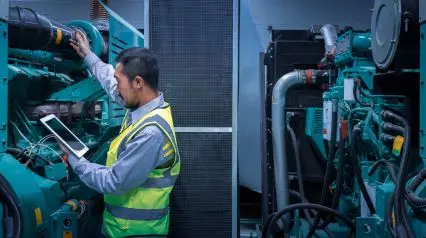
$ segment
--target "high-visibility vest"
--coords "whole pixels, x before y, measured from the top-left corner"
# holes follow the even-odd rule
[[[143,184],[120,195],[104,194],[105,208],[103,219],[105,232],[111,237],[139,236],[162,235],[167,236],[169,228],[169,203],[170,195],[180,171],[180,158],[177,146],[173,121],[170,106],[167,106],[155,109],[137,121],[126,127],[126,120],[124,120],[119,134],[111,143],[107,156],[106,166],[110,168],[117,160],[118,154],[120,150],[126,144],[145,127],[151,125],[157,126],[163,131],[167,138],[162,148],[165,160],[172,155],[173,157],[169,165],[164,168],[156,168],[148,174],[148,178]]]

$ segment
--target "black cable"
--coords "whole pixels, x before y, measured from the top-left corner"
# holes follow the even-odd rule
[[[386,165],[386,167],[389,173],[389,175],[392,181],[396,184],[397,180],[395,165],[385,159],[382,159],[377,161],[371,166],[369,171],[368,174],[370,176],[376,171],[378,167],[382,165]],[[387,204],[386,213],[386,225],[388,229],[392,236],[392,237],[396,237],[396,235],[395,231],[392,226],[393,222],[392,215],[394,200],[395,192],[393,192],[390,196]]]
[[[343,139],[343,135],[340,131],[339,152],[340,152],[339,156],[338,165],[338,172],[336,180],[336,190],[333,196],[331,207],[332,209],[336,209],[337,208],[339,203],[339,199],[343,189],[344,176],[345,148],[345,140]],[[330,213],[326,218],[323,223],[319,225],[319,228],[323,228],[327,227],[333,217]]]
[[[393,192],[390,196],[388,202],[386,210],[386,224],[388,229],[392,236],[393,237],[397,237],[396,233],[393,227],[392,228],[393,222],[394,224],[392,217],[393,219],[393,210],[395,198],[395,192]]]
[[[301,197],[301,201],[306,203],[308,202],[306,199],[304,191],[303,178],[302,168],[300,155],[299,151],[299,147],[297,143],[297,139],[295,133],[293,129],[290,125],[290,123],[291,117],[287,122],[287,130],[289,131],[292,142],[295,158],[296,159],[297,175],[298,186]],[[303,210],[303,212],[310,227],[312,226],[312,220],[313,220],[308,210]],[[319,235],[314,234],[317,236]],[[326,233],[328,232],[327,230]]]
[[[390,177],[396,185],[397,177],[394,166],[391,162],[385,159],[382,159],[377,161],[370,167],[368,174],[370,176],[375,173],[375,172],[379,166],[384,165],[386,165],[387,168],[389,173]]]
[[[274,214],[267,226],[263,228],[265,232],[266,233],[262,232],[262,238],[268,238],[271,234],[273,227],[275,227],[277,220],[281,217],[286,213],[291,212],[294,210],[301,209],[313,209],[318,211],[318,213],[320,212],[324,212],[331,213],[335,216],[341,219],[345,224],[349,226],[352,232],[356,230],[354,223],[351,221],[343,214],[338,211],[332,209],[321,205],[308,203],[298,203],[300,204],[295,204],[287,206],[286,208]],[[271,224],[275,224],[272,227]]]
[[[333,99],[332,104],[331,132],[329,151],[326,170],[325,175],[323,186],[321,194],[320,203],[322,206],[325,202],[325,200],[329,184],[329,182],[333,165],[333,161],[335,154],[336,130],[337,132],[337,113],[338,115],[337,106],[337,102]],[[312,237],[312,236],[317,228],[318,224],[320,221],[320,214],[318,213],[315,217],[313,224],[311,227],[307,236],[308,238]]]
[[[13,217],[14,228],[13,235],[14,238],[21,238],[22,236],[22,231],[23,227],[22,220],[22,216],[21,211],[19,205],[15,199],[13,195],[13,192],[7,182],[5,178],[0,173],[0,193],[3,200],[4,198],[9,205],[10,206]]]
[[[302,199],[302,202],[307,202],[305,199],[304,187],[303,182],[303,178],[301,161],[300,157],[299,150],[295,133],[293,129],[290,125],[290,119],[289,119],[286,126],[291,138],[294,153],[296,162],[297,174],[297,178],[299,191]],[[312,218],[307,210],[303,210],[304,213],[309,222]]]
[[[410,126],[407,120],[400,116],[392,112],[388,111],[383,111],[382,114],[383,119],[392,119],[398,121],[403,125],[404,129],[404,139],[403,152],[401,158],[400,169],[398,174],[398,178],[395,191],[395,203],[396,209],[395,209],[397,225],[397,234],[402,232],[401,236],[405,237],[405,235],[409,237],[414,237],[413,232],[408,222],[408,219],[406,211],[405,198],[405,186],[407,179],[408,162],[408,158],[411,136]],[[401,225],[402,223],[402,227],[398,227]]]
[[[371,107],[371,105],[362,101],[361,101],[359,93],[360,91],[360,81],[359,79],[355,79],[354,83],[353,92],[354,98],[356,102],[362,106],[367,107]]]
[[[424,169],[418,173],[410,185],[408,186],[407,191],[407,198],[411,204],[412,204],[417,207],[422,207],[426,206],[426,199],[418,197],[415,193],[416,190],[420,185],[426,178],[426,169]]]
[[[372,201],[369,195],[363,180],[360,167],[359,168],[356,146],[356,141],[358,138],[358,134],[361,130],[358,128],[354,128],[352,132],[351,145],[351,157],[353,170],[360,189],[365,200],[369,210],[371,214],[375,214],[376,213],[373,202]]]
[[[14,155],[17,160],[20,161],[21,156],[22,158],[31,159],[29,156],[24,153],[28,150],[20,150],[22,149],[8,147],[6,150],[6,152],[11,154]],[[36,156],[42,160],[46,162],[50,165],[51,165],[55,164],[51,161],[41,156],[35,155]]]
[[[383,123],[382,124],[382,129],[387,132],[393,131],[403,135],[405,130],[403,127],[396,125],[393,124],[389,122],[385,122]]]

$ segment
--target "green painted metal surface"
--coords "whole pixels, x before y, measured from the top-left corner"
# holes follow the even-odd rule
[[[54,52],[38,50],[8,49],[7,38],[7,24],[0,19],[0,172],[13,192],[13,196],[19,205],[22,216],[23,237],[93,237],[98,231],[102,212],[90,213],[90,223],[84,215],[80,217],[82,209],[88,209],[87,203],[99,204],[102,196],[83,184],[70,168],[63,163],[60,150],[55,140],[41,124],[39,119],[45,115],[53,113],[59,117],[90,149],[85,158],[95,163],[105,164],[106,156],[111,141],[118,133],[124,113],[124,109],[110,102],[99,82],[92,76],[81,58],[73,58]],[[143,35],[114,13],[110,9],[110,42],[108,56],[112,63],[117,53],[124,49],[135,46],[143,47]],[[67,25],[77,27],[87,35],[91,42],[92,50],[100,57],[104,46],[101,34],[91,23],[84,21],[71,21]],[[7,203],[0,202],[0,219],[2,220]],[[0,238],[3,238],[7,227],[0,221]],[[67,204],[67,200],[76,202],[77,206]],[[118,44],[121,48],[114,48]]]
[[[350,148],[350,135],[354,126],[358,125],[361,130],[361,141],[357,144],[363,144],[356,150],[361,170],[362,177],[375,207],[377,214],[370,215],[358,184],[353,178],[352,165],[348,160],[344,170],[344,181],[342,193],[339,199],[338,210],[355,220],[357,238],[366,237],[392,237],[387,228],[386,221],[389,198],[395,189],[395,184],[390,178],[388,171],[385,167],[379,167],[373,175],[368,175],[371,165],[379,159],[385,159],[397,165],[400,163],[400,154],[395,154],[392,149],[392,145],[386,145],[379,136],[385,132],[381,126],[384,122],[381,116],[382,110],[390,110],[408,118],[410,112],[409,108],[410,102],[407,97],[402,95],[382,94],[376,92],[378,86],[375,81],[379,77],[392,76],[392,72],[378,73],[371,55],[371,41],[369,32],[358,33],[348,30],[337,38],[337,54],[333,60],[338,71],[336,80],[323,95],[324,105],[333,100],[338,100],[338,120],[348,121],[349,135],[345,145],[346,150]],[[424,148],[426,144],[426,108],[424,104],[426,100],[426,87],[424,82],[426,78],[426,41],[423,36],[421,42],[421,69],[407,70],[401,70],[401,78],[405,73],[416,72],[420,71],[421,82],[420,87],[420,155],[423,161],[414,153],[410,153],[411,164],[408,171],[415,173],[425,167],[426,152]],[[322,108],[306,108],[307,116],[307,125],[304,132],[317,147],[324,144],[322,136],[315,137],[314,128],[322,128],[323,119],[318,117],[322,113]],[[426,219],[419,211],[415,211],[407,201],[407,211],[410,225],[416,237],[426,237]],[[349,79],[359,79],[363,86],[358,98],[369,106],[361,105],[354,100],[345,99],[345,82]],[[304,237],[309,229],[309,224],[296,218],[295,227],[292,233],[297,237]],[[338,222],[334,222],[327,227],[334,237],[347,237],[344,230],[340,233],[336,232],[340,226],[347,228]],[[417,196],[426,198],[426,184],[424,183],[417,189]],[[341,151],[337,149],[334,158],[334,167],[338,169],[338,158]],[[421,27],[422,35],[426,34],[426,24]],[[331,184],[330,189],[336,189],[336,180]],[[319,237],[327,237],[322,232]],[[410,179],[407,184],[411,183]]]
[[[322,124],[323,114],[322,108],[306,108],[306,120],[305,133],[315,149],[320,154],[321,154],[323,159],[326,159],[326,152],[323,140]]]
[[[1,18],[0,20],[0,153],[5,151],[7,146],[8,134],[8,130],[7,126],[8,122],[8,86],[7,81],[8,83],[7,66],[7,58],[8,47],[7,29],[8,31],[7,25]]]

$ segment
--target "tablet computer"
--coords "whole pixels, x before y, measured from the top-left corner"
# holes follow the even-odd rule
[[[53,133],[58,140],[69,150],[76,156],[80,158],[90,149],[70,131],[53,113],[49,115],[44,117],[40,119],[42,123],[49,131]]]

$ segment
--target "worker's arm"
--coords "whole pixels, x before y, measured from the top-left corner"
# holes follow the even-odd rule
[[[117,87],[117,81],[114,76],[115,71],[112,65],[105,63],[100,59],[92,52],[91,52],[84,57],[84,60],[90,71],[98,81],[99,81],[103,88],[108,94],[114,102],[122,106],[124,105],[121,98],[119,97],[116,89]]]
[[[122,106],[124,105],[122,99],[118,95],[116,90],[117,86],[117,81],[114,76],[115,71],[112,65],[104,63],[100,58],[91,51],[88,39],[84,35],[77,32],[76,35],[76,40],[72,39],[70,45],[75,49],[79,56],[83,58],[88,68],[95,78],[99,81],[103,88],[114,102]]]
[[[162,159],[163,155],[162,146],[164,140],[164,136],[158,127],[154,126],[150,126],[145,128],[132,140],[126,146],[126,147],[119,155],[118,161],[109,168],[105,166],[89,162],[83,158],[79,159],[73,156],[69,155],[68,160],[74,171],[87,186],[100,193],[113,194],[120,194],[138,186],[145,182],[149,173],[156,167],[163,163]]]

